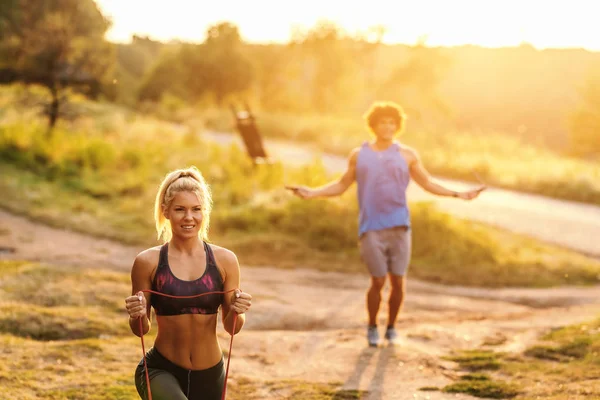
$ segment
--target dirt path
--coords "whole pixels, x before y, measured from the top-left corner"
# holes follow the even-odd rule
[[[471,397],[417,390],[426,386],[445,386],[457,372],[454,365],[440,357],[454,349],[478,347],[487,341],[501,342],[493,348],[509,351],[520,351],[530,344],[540,333],[552,327],[588,320],[597,316],[600,309],[600,288],[564,288],[552,290],[483,290],[455,287],[447,287],[410,280],[405,308],[399,324],[402,339],[397,347],[366,348],[364,296],[368,281],[364,275],[354,274],[327,273],[310,270],[283,270],[272,267],[242,267],[244,289],[254,295],[254,305],[243,333],[236,337],[231,373],[233,386],[241,377],[257,382],[289,379],[316,382],[342,382],[345,388],[368,390],[367,400],[466,399]],[[108,267],[128,272],[134,256],[142,249],[36,224],[27,219],[0,211],[0,258],[34,260],[52,263]],[[266,400],[280,398],[276,394],[265,392],[261,398]],[[224,347],[228,339],[221,329],[220,336]],[[384,305],[381,315],[382,327],[386,310]]]
[[[457,216],[499,226],[514,232],[525,234],[547,242],[557,244],[595,257],[600,258],[600,247],[597,242],[600,235],[600,207],[581,203],[559,200],[507,190],[489,187],[476,201],[467,202],[432,195],[423,191],[418,185],[411,183],[408,190],[408,198],[412,201],[432,201],[443,210]],[[317,156],[321,157],[326,168],[332,173],[342,172],[347,164],[345,158],[282,140],[266,140],[267,149],[274,159],[285,160],[285,164],[300,166],[309,163]],[[243,146],[242,142],[238,135],[213,132],[203,132],[202,136],[225,145],[233,143]],[[450,187],[458,189],[469,187],[462,182],[439,179]]]

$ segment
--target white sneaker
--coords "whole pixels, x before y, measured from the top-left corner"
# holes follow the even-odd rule
[[[380,339],[378,331],[376,326],[370,326],[368,327],[367,336],[368,342],[370,347],[375,347],[379,346],[380,342]]]
[[[388,327],[386,330],[385,335],[385,339],[387,339],[390,343],[395,344],[396,344],[398,337],[398,335],[396,329],[393,327]]]

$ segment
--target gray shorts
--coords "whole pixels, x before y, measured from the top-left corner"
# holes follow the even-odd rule
[[[374,277],[384,277],[389,273],[399,276],[405,276],[410,262],[411,254],[411,230],[405,226],[401,226],[382,230],[372,231],[368,231],[361,236],[359,240],[360,254],[370,273]]]

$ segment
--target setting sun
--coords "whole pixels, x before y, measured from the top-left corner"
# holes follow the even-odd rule
[[[244,39],[251,42],[287,42],[294,28],[307,29],[322,19],[334,22],[350,34],[365,32],[376,24],[386,28],[384,42],[412,44],[425,36],[430,46],[452,46],[470,44],[488,47],[514,46],[526,42],[538,48],[573,47],[600,50],[600,36],[594,31],[596,24],[592,10],[595,2],[582,0],[576,1],[488,1],[462,0],[450,2],[434,0],[404,3],[375,0],[367,2],[347,1],[343,7],[336,1],[279,2],[270,0],[244,1],[220,1],[206,7],[206,3],[175,0],[168,3],[161,1],[130,0],[125,2],[117,0],[96,0],[103,12],[112,18],[113,26],[107,35],[111,40],[125,42],[130,40],[132,34],[147,35],[158,40],[202,41],[207,26],[224,20],[237,24]]]

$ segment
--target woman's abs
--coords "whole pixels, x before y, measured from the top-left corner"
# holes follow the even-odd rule
[[[197,315],[188,314],[173,316],[157,316],[158,332],[154,345],[163,356],[175,364],[183,368],[193,370],[200,370],[209,368],[217,364],[222,359],[222,351],[216,336],[216,330],[217,314],[205,315]]]

